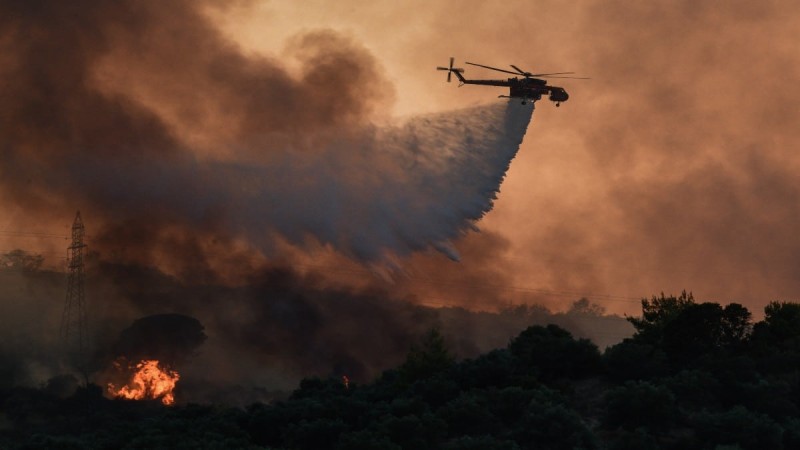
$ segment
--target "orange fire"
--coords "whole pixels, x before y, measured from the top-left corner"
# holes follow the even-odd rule
[[[127,384],[117,389],[113,383],[108,384],[108,392],[116,397],[135,400],[150,399],[156,399],[160,398],[164,405],[172,405],[175,401],[173,391],[180,376],[176,371],[159,367],[159,360],[143,360],[135,366],[135,371]],[[119,367],[121,366],[118,362],[114,364]]]

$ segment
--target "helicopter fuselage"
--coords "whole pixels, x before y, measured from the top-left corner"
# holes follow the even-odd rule
[[[506,97],[515,98],[519,98],[525,101],[530,101],[534,102],[540,100],[542,96],[547,95],[549,99],[557,104],[567,101],[569,96],[565,89],[561,87],[547,85],[547,81],[542,79],[529,77],[521,78],[517,77],[509,78],[505,80],[472,80],[466,79],[459,71],[454,71],[459,80],[460,84],[470,84],[509,87],[509,95]]]

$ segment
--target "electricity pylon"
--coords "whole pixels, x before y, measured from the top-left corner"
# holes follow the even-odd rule
[[[85,279],[84,266],[84,251],[87,246],[84,242],[85,228],[78,210],[72,226],[72,239],[71,244],[68,248],[67,266],[68,272],[66,297],[60,331],[62,342],[67,357],[87,378],[88,350],[88,332],[84,283]]]

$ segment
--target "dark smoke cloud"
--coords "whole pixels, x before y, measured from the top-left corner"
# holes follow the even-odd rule
[[[113,294],[120,302],[146,314],[166,308],[196,317],[205,327],[210,338],[208,344],[199,349],[199,359],[210,358],[215,374],[203,374],[212,378],[230,376],[241,377],[242,366],[257,365],[297,377],[306,374],[326,375],[332,371],[345,373],[357,380],[369,379],[380,371],[399,362],[412,343],[427,330],[438,325],[437,314],[432,310],[419,308],[408,302],[392,298],[389,293],[379,288],[356,290],[343,286],[331,287],[318,275],[301,275],[284,268],[264,269],[244,287],[227,287],[219,285],[186,285],[159,272],[134,266],[107,265],[101,270],[114,286]],[[215,347],[227,349],[221,354],[214,354]]]
[[[158,314],[139,318],[121,332],[118,338],[111,347],[111,356],[124,357],[130,361],[136,362],[147,359],[155,359],[172,367],[183,362],[192,356],[207,338],[203,331],[203,326],[197,319],[184,315],[174,314]]]
[[[333,129],[362,121],[380,94],[368,87],[355,91],[355,87],[380,77],[370,56],[347,40],[329,32],[307,35],[296,42],[301,58],[315,60],[311,79],[291,77],[284,68],[265,58],[244,56],[215,30],[192,2],[147,3],[131,2],[106,3],[89,1],[66,4],[59,2],[5,2],[0,25],[4,58],[2,94],[4,108],[0,129],[4,142],[2,153],[2,191],[8,201],[57,215],[81,205],[113,225],[148,213],[146,222],[158,226],[186,227],[190,225],[216,231],[213,204],[173,213],[176,203],[189,204],[198,193],[197,155],[182,141],[176,128],[145,101],[148,87],[159,97],[159,105],[169,110],[179,108],[179,117],[201,128],[221,117],[237,139],[257,129],[266,140],[271,132],[289,142],[318,130]],[[313,78],[320,73],[339,73],[322,84]],[[157,246],[159,232],[152,239]],[[129,77],[113,77],[121,72]]]
[[[384,264],[415,251],[432,247],[458,259],[449,240],[462,235],[492,207],[494,196],[527,128],[532,109],[504,103],[412,119],[399,124],[379,126],[372,123],[392,96],[392,90],[372,56],[349,38],[332,31],[311,32],[293,38],[287,48],[295,64],[245,53],[213,27],[200,4],[192,2],[149,3],[135,2],[84,2],[67,5],[43,2],[31,6],[13,2],[4,6],[2,46],[8,60],[3,88],[6,106],[0,130],[4,138],[1,191],[7,202],[25,206],[31,215],[64,213],[78,205],[95,219],[94,247],[102,257],[159,264],[177,273],[216,273],[219,267],[198,267],[197,261],[215,260],[217,252],[203,241],[213,240],[224,245],[243,240],[252,248],[273,256],[278,240],[300,247],[313,243],[331,247],[356,260]]]

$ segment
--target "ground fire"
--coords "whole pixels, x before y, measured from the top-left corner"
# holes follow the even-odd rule
[[[159,367],[159,360],[143,360],[134,366],[126,365],[120,361],[114,363],[117,368],[122,371],[128,370],[133,372],[126,384],[118,389],[113,382],[108,384],[108,392],[115,397],[134,400],[153,399],[160,399],[164,405],[173,405],[175,400],[173,391],[180,377],[177,372],[165,367]]]

